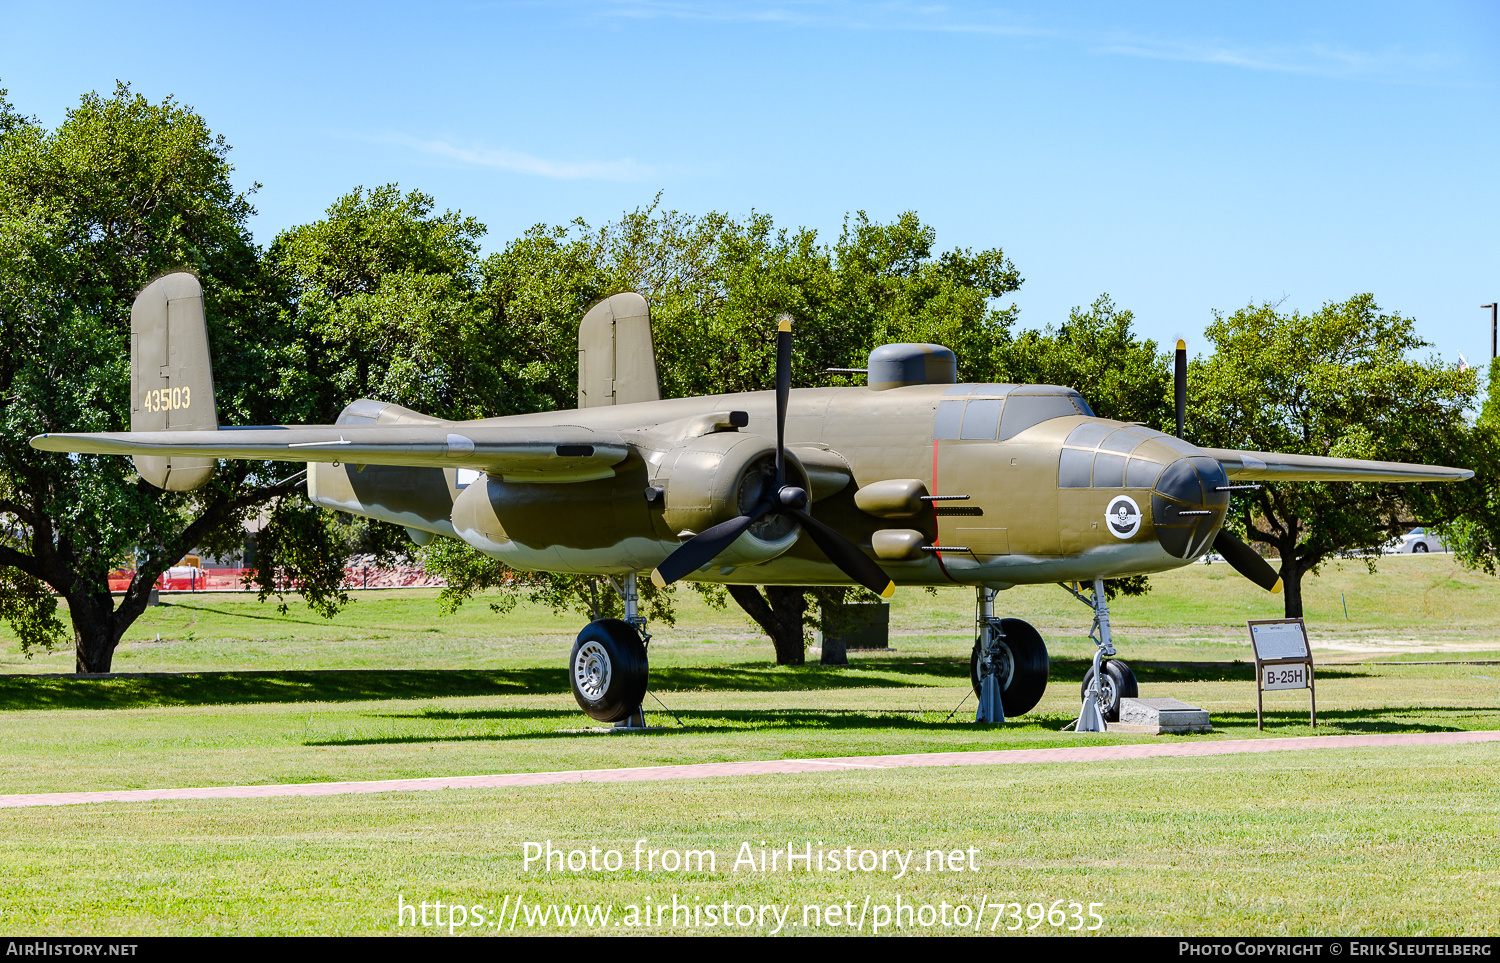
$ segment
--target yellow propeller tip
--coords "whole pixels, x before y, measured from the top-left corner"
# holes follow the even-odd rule
[[[779,318],[778,325],[778,332],[790,332],[792,329],[792,319],[788,316],[784,315]]]
[[[1178,350],[1186,350],[1185,340],[1180,339],[1177,341],[1176,348]]]
[[[888,599],[893,596],[896,588],[895,584],[892,580],[880,594],[881,597]]]
[[[1281,578],[1278,578],[1276,582],[1269,591],[1273,594],[1277,594],[1281,593],[1283,586],[1283,582]]]
[[[657,569],[653,569],[650,577],[653,584],[658,588],[665,588],[667,583],[666,582]]]

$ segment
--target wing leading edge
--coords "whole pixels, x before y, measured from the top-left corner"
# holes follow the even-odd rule
[[[46,434],[33,437],[30,445],[41,450],[110,455],[186,455],[228,459],[366,464],[481,470],[514,481],[567,482],[606,477],[632,453],[630,447],[617,435],[575,426],[536,428],[452,425],[362,425],[255,428],[202,431],[127,432],[83,434]]]
[[[1451,482],[1473,478],[1474,471],[1436,466],[1306,455],[1220,449],[1201,449],[1204,454],[1218,460],[1231,480],[1241,481],[1356,482]]]

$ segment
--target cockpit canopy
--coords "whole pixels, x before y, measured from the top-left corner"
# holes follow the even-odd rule
[[[939,440],[977,440],[1004,441],[1037,424],[1058,417],[1082,415],[1093,417],[1093,412],[1078,392],[1066,387],[1047,385],[973,384],[955,386],[945,391],[939,402],[934,427],[934,439]]]

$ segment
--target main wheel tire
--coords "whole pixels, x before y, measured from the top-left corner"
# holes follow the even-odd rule
[[[1035,628],[1023,620],[1007,618],[1000,621],[1003,637],[1001,641],[1001,704],[1007,718],[1020,715],[1030,710],[1040,701],[1047,685],[1050,663],[1044,641]],[[982,640],[976,639],[971,655],[971,683],[977,696],[980,692],[979,662],[982,652]]]
[[[1104,717],[1106,721],[1115,722],[1119,719],[1120,700],[1124,698],[1136,698],[1139,693],[1137,680],[1129,666],[1121,660],[1110,659],[1103,662],[1104,678],[1101,684],[1105,694]],[[1094,670],[1091,665],[1086,673],[1080,689],[1080,699],[1086,698],[1088,690],[1094,676]]]
[[[591,622],[578,634],[569,659],[569,673],[575,701],[591,719],[608,723],[626,719],[640,705],[645,694],[648,677],[648,662],[645,647],[637,630],[629,624],[617,619],[604,619]]]

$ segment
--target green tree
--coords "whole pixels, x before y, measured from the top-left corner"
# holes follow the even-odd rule
[[[60,641],[64,630],[51,591],[66,601],[80,672],[108,671],[119,638],[147,604],[150,587],[159,574],[196,546],[218,547],[241,538],[240,522],[264,504],[292,493],[294,483],[276,484],[286,467],[231,462],[203,490],[191,493],[162,493],[138,479],[128,459],[41,453],[27,446],[28,437],[41,432],[123,430],[128,412],[129,309],[136,294],[154,276],[185,268],[197,273],[205,291],[210,339],[222,361],[215,370],[220,418],[245,424],[277,420],[276,384],[288,331],[275,307],[281,295],[248,235],[249,197],[231,184],[227,142],[212,135],[200,116],[169,98],[154,105],[122,84],[111,97],[87,94],[54,132],[0,106],[0,393],[5,399],[0,429],[0,612],[11,621],[27,649]],[[138,572],[118,605],[109,592],[107,572],[133,555]],[[318,557],[306,537],[293,537],[282,557],[293,566]]]
[[[1039,383],[1064,385],[1080,391],[1098,416],[1126,422],[1141,422],[1169,433],[1176,432],[1170,354],[1159,351],[1154,341],[1140,338],[1133,329],[1134,312],[1117,308],[1107,294],[1096,299],[1087,311],[1075,306],[1066,321],[1059,326],[1021,332],[1015,338],[997,341],[990,352],[995,378],[1019,384]]]
[[[1465,447],[1463,466],[1475,471],[1475,479],[1453,487],[1455,491],[1438,493],[1430,500],[1438,504],[1429,509],[1429,515],[1445,544],[1467,566],[1495,575],[1500,554],[1500,359],[1490,364],[1484,403]]]
[[[1193,364],[1190,379],[1189,436],[1203,446],[1394,461],[1418,461],[1470,468],[1472,433],[1464,415],[1476,389],[1474,373],[1434,359],[1416,360],[1411,354],[1429,346],[1416,335],[1411,319],[1381,312],[1369,293],[1307,313],[1281,314],[1273,304],[1251,305],[1228,316],[1217,315],[1207,331],[1216,353]],[[1287,618],[1303,614],[1302,577],[1331,557],[1374,550],[1412,524],[1452,521],[1465,485],[1426,485],[1266,483],[1259,491],[1237,494],[1230,525],[1248,539],[1268,545],[1280,555]]]
[[[475,303],[480,283],[478,245],[486,230],[478,221],[450,211],[435,215],[433,198],[415,190],[403,195],[395,184],[367,191],[360,187],[334,201],[321,220],[284,231],[274,240],[268,257],[288,285],[300,356],[281,381],[280,392],[285,404],[301,406],[302,421],[327,423],[349,402],[360,396],[395,403],[440,417],[462,419],[493,416],[491,400],[501,392],[502,379],[492,363],[494,326]]]

